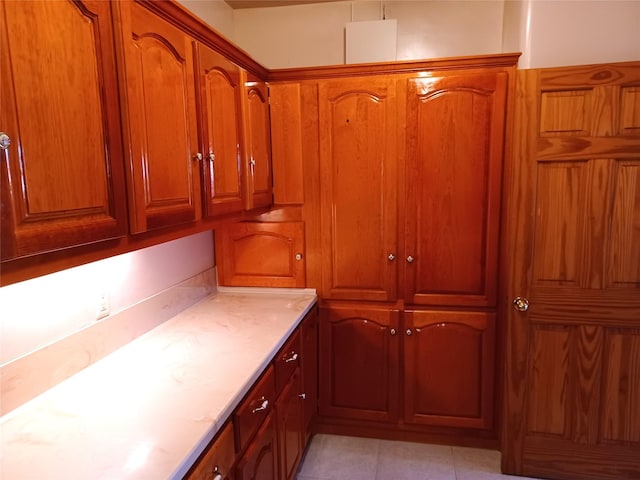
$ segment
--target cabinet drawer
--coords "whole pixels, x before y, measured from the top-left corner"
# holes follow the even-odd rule
[[[217,480],[216,475],[221,475],[222,479],[231,478],[235,457],[233,425],[230,421],[207,448],[192,470],[186,475],[185,480]]]
[[[295,369],[300,365],[301,355],[299,330],[296,330],[287,342],[281,349],[274,360],[276,385],[276,396],[279,396]]]
[[[238,449],[240,451],[244,449],[253,435],[265,419],[271,410],[275,401],[275,383],[274,368],[269,366],[262,377],[247,395],[236,412],[234,418]]]

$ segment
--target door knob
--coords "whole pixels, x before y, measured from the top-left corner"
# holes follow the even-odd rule
[[[528,310],[529,306],[529,302],[527,298],[525,297],[521,297],[517,296],[519,297],[515,297],[512,303],[514,307],[517,311],[524,312]]]
[[[389,253],[387,258],[388,258],[389,261],[394,261],[396,257],[395,256],[393,253]]]
[[[408,263],[412,263],[414,261],[414,257],[410,255],[409,255],[406,260]]]
[[[407,336],[411,336],[413,333],[414,332],[410,329],[406,329],[406,332],[405,332]]]
[[[0,150],[7,150],[11,143],[11,140],[9,136],[4,132],[0,132]]]

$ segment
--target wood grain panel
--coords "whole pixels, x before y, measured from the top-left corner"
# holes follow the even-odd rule
[[[243,188],[241,180],[241,158],[240,151],[241,113],[240,97],[242,90],[240,79],[240,68],[233,64],[216,52],[202,45],[197,45],[197,79],[200,101],[200,151],[204,157],[201,166],[204,190],[204,209],[206,217],[243,211]]]
[[[571,400],[569,396],[570,376],[570,336],[571,332],[568,328],[541,326],[532,325],[529,376],[529,384],[527,426],[528,432],[547,435],[566,436],[570,425],[568,406]]]
[[[272,138],[272,155],[274,186],[274,203],[279,205],[304,203],[303,174],[303,125],[301,88],[299,83],[287,83],[270,85],[270,107]]]
[[[406,216],[406,255],[416,259],[406,266],[406,301],[416,304],[446,304],[489,306],[495,304],[495,293],[500,190],[502,174],[502,156],[506,91],[506,73],[479,73],[456,76],[409,79],[407,87],[407,130],[406,134],[407,178],[407,203],[416,212]]]
[[[385,78],[374,79],[369,78],[365,81],[358,79],[322,83],[319,87],[320,114],[321,197],[323,240],[323,296],[330,298],[339,298],[389,301],[395,299],[396,283],[395,263],[387,259],[389,254],[397,255],[397,166],[395,160],[395,91],[393,79]]]
[[[2,45],[0,100],[2,107],[2,129],[12,140],[10,147],[2,153],[2,242],[2,258],[6,259],[123,236],[126,232],[126,214],[121,126],[120,122],[111,12],[109,5],[101,2],[64,2],[31,1],[27,2],[1,2],[0,41]]]
[[[335,417],[375,420],[390,422],[397,420],[398,400],[398,367],[399,335],[392,335],[391,330],[399,328],[399,312],[395,310],[372,307],[329,306],[320,308],[320,381],[320,414]]]
[[[233,286],[306,287],[305,280],[304,222],[239,222],[217,230],[215,236],[215,244],[219,280],[220,285]]]
[[[412,423],[478,428],[490,428],[492,419],[493,400],[495,313],[465,312],[405,311],[404,359],[405,383],[405,422]]]
[[[640,135],[640,86],[628,86],[621,88],[620,97],[620,119],[619,124],[620,126],[619,135]]]
[[[578,261],[582,252],[581,235],[583,229],[584,191],[586,179],[586,164],[582,163],[555,163],[538,165],[537,191],[536,230],[534,248],[537,253],[534,259],[534,280],[538,284],[551,283],[560,285],[577,284],[579,269]]]
[[[606,443],[628,444],[632,443],[640,447],[640,394],[640,329],[628,330],[607,330],[605,341],[605,354],[604,387],[602,425],[602,438]]]
[[[609,257],[609,268],[607,286],[628,287],[640,287],[640,161],[620,161],[616,171],[615,186],[613,194],[613,204],[612,215],[610,219],[611,225]]]
[[[540,103],[540,136],[576,135],[583,136],[588,134],[591,110],[590,106],[592,90],[579,90],[574,91],[546,92],[542,93]]]

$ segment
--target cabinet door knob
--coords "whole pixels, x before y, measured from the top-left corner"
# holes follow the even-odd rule
[[[213,167],[213,165],[216,157],[215,154],[212,152],[211,151],[208,155],[209,160]]]
[[[412,263],[415,260],[413,256],[409,255],[406,260],[407,260],[408,263]]]
[[[11,140],[9,136],[4,132],[0,132],[0,150],[7,150],[11,144]]]
[[[529,306],[529,302],[527,298],[525,297],[521,297],[517,296],[519,297],[515,297],[512,303],[515,309],[520,312],[525,312],[528,310]]]
[[[395,336],[397,332],[395,328],[391,328],[390,330],[390,334],[393,336]]]
[[[283,358],[284,362],[287,363],[293,362],[297,360],[298,358],[298,354],[295,352],[291,352],[290,356],[288,357]]]
[[[304,393],[302,393],[298,395],[298,397],[304,400],[306,399],[306,394]]]
[[[411,336],[413,333],[414,332],[410,329],[407,329],[405,333],[406,333],[407,336]]]
[[[193,156],[193,160],[201,161],[203,158],[203,157],[202,153],[198,152]]]
[[[269,401],[263,397],[260,399],[261,403],[260,406],[257,407],[252,410],[251,413],[254,414],[263,411],[267,409],[269,405]]]
[[[394,261],[396,257],[393,253],[389,253],[387,258],[388,258],[389,261]]]
[[[212,472],[213,476],[213,480],[223,480],[223,477],[217,464],[216,467],[215,465]]]
[[[296,253],[295,258],[297,261],[301,261],[303,257],[302,253]]]

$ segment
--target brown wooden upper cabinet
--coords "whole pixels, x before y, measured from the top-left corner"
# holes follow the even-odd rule
[[[320,213],[322,254],[322,293],[324,298],[361,300],[390,301],[395,299],[397,287],[396,269],[398,250],[397,234],[398,222],[397,212],[398,170],[396,138],[398,134],[396,124],[397,110],[395,77],[387,76],[326,80],[319,83],[318,92],[319,103],[320,199]]]
[[[127,172],[131,233],[139,233],[167,226],[194,221],[200,216],[200,202],[196,108],[192,39],[180,30],[135,2],[119,2],[123,64],[123,114],[129,158]]]
[[[220,54],[201,44],[197,44],[197,79],[200,110],[200,129],[201,141],[203,190],[204,194],[204,215],[209,217],[224,214],[241,212],[244,208],[241,153],[241,95],[244,90],[241,77],[241,69]]]
[[[271,160],[270,122],[269,111],[269,96],[267,84],[256,77],[243,71],[243,90],[242,100],[245,158],[245,183],[246,189],[245,208],[249,210],[261,207],[269,207],[273,202],[273,190]]]
[[[1,175],[1,259],[5,260],[123,236],[127,228],[122,146],[112,22],[111,4],[99,1],[61,2],[38,1],[20,2],[0,2],[0,42],[2,46],[0,87]]]

